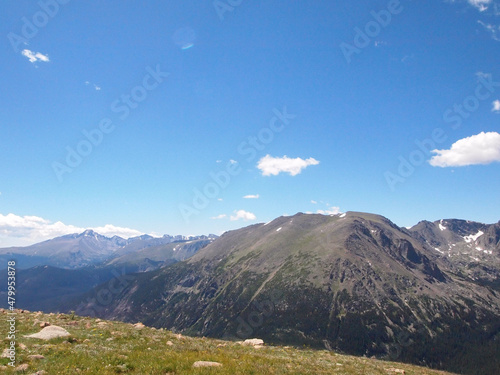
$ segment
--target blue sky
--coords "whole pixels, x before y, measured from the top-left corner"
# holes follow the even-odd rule
[[[25,0],[0,4],[0,109],[0,246],[22,245],[91,227],[109,235],[217,233],[297,212],[335,213],[349,211],[375,212],[405,227],[424,219],[460,218],[490,223],[500,220],[500,133],[500,4],[497,0],[312,2],[286,1],[129,1]]]

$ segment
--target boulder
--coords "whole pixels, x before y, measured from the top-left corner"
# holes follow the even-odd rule
[[[258,339],[254,338],[255,339],[246,339],[242,344],[242,345],[255,346],[261,346],[265,343],[264,342],[262,339]]]
[[[207,367],[221,367],[222,365],[221,363],[208,361],[195,361],[192,367],[194,368]]]
[[[133,325],[134,327],[135,328],[140,330],[141,329],[145,328],[145,325],[143,323],[139,322]]]
[[[43,328],[40,332],[33,334],[24,336],[30,338],[40,338],[38,339],[48,340],[59,337],[65,337],[70,336],[69,332],[63,328],[58,326],[50,326]]]

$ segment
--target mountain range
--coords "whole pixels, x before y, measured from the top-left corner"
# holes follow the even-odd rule
[[[140,321],[155,327],[163,327],[191,335],[231,339],[261,337],[267,342],[326,348],[352,354],[394,359],[467,374],[495,373],[500,367],[500,223],[489,225],[460,220],[424,221],[411,228],[401,228],[382,216],[355,212],[336,215],[297,214],[291,217],[280,217],[267,224],[258,224],[226,233],[188,259],[154,271],[132,275],[116,293],[109,293],[110,285],[102,285],[82,297],[76,309],[77,313],[131,322]],[[102,297],[108,291],[107,303]]]
[[[207,236],[175,236],[165,235],[159,238],[146,235],[125,239],[118,236],[108,237],[102,235],[91,230],[87,230],[79,234],[70,234],[25,247],[16,247],[0,248],[0,263],[4,268],[9,259],[16,259],[18,269],[26,269],[34,266],[45,265],[69,269],[75,269],[102,263],[109,260],[150,247],[160,246],[181,241],[208,240],[210,241],[218,237],[212,234]]]

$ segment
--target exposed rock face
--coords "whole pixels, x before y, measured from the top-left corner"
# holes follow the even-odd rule
[[[438,255],[447,266],[448,270],[474,284],[481,286],[488,286],[500,292],[500,222],[490,225],[462,220],[450,219],[433,222],[421,222],[410,229],[410,233],[422,243],[431,248],[431,252]]]

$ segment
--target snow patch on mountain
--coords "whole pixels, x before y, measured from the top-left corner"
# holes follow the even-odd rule
[[[468,243],[475,242],[480,236],[484,234],[484,232],[480,231],[478,231],[478,233],[474,235],[464,236],[464,240]]]
[[[439,224],[439,228],[442,232],[443,231],[447,229],[443,224],[442,226],[443,221],[442,218]]]

